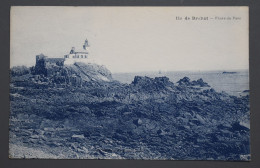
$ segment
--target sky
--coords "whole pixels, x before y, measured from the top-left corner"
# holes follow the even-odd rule
[[[17,6],[11,8],[10,49],[10,57],[11,67],[21,65],[31,66],[35,65],[35,56],[41,53],[50,57],[56,57],[61,58],[70,51],[71,47],[81,50],[85,39],[87,38],[89,42],[89,55],[96,63],[104,65],[113,73],[124,72],[157,71],[186,71],[226,70],[247,69],[249,65],[248,16],[248,7],[69,7]],[[210,20],[185,20],[185,17],[208,17]],[[221,17],[230,18],[232,20],[220,20]],[[176,20],[176,16],[184,18],[181,20]],[[233,17],[239,18],[241,19],[233,19]]]

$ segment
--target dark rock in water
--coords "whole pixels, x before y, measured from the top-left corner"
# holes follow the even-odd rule
[[[231,72],[225,71],[221,73],[224,74],[234,74],[238,72]]]

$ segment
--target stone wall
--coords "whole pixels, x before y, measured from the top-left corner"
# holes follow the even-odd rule
[[[53,67],[62,67],[64,64],[65,59],[63,58],[49,58],[46,56],[42,54],[38,55],[36,57],[35,74],[44,74],[42,75],[47,76],[48,74],[48,68]]]

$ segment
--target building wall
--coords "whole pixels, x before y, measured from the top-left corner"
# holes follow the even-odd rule
[[[48,74],[48,67],[56,67],[63,66],[64,64],[65,59],[63,58],[49,58],[46,56],[42,54],[36,56],[36,60],[35,69],[34,67],[35,74],[41,74],[47,76]]]
[[[46,75],[47,75],[47,72],[46,67],[51,66],[60,66],[74,64],[75,62],[79,62],[88,63],[92,62],[90,58],[89,60],[88,53],[86,52],[76,52],[76,53],[65,55],[64,58],[49,58],[46,56],[42,54],[36,56],[36,65],[35,67],[38,72],[43,74]]]
[[[64,56],[65,59],[64,64],[65,65],[74,64],[76,62],[83,62],[87,63],[88,61],[88,54],[86,53],[76,53],[74,54],[69,54]]]
[[[79,53],[75,54],[69,54],[64,56],[64,58],[71,58],[69,59],[74,58],[83,58],[87,59],[88,58],[88,54],[84,53]]]
[[[46,59],[45,60],[46,64],[56,65],[59,66],[63,66],[64,64],[65,59],[63,58],[48,58]]]

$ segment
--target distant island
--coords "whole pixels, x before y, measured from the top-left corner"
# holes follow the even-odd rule
[[[225,71],[221,73],[226,74],[234,74],[238,72]]]

